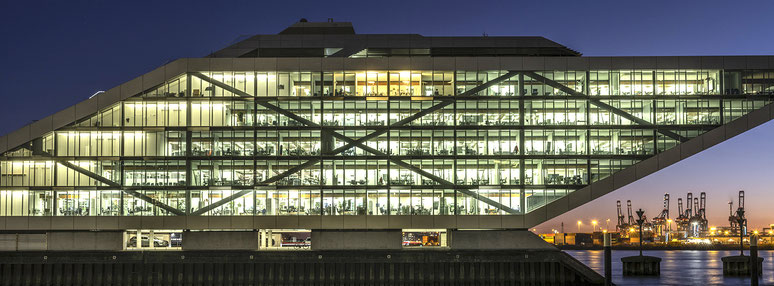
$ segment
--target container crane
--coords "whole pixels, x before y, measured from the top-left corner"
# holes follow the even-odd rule
[[[694,217],[699,216],[699,198],[693,198],[693,215]]]
[[[689,228],[690,232],[689,235],[693,237],[700,237],[708,231],[708,224],[706,218],[706,192],[701,192],[699,198],[694,198],[694,211],[693,215],[689,220]]]
[[[617,213],[618,219],[616,227],[617,231],[623,235],[627,233],[629,226],[625,221],[625,219],[622,211],[621,202],[619,199],[617,202]]]
[[[678,216],[675,220],[678,226],[678,227],[685,218],[685,213],[683,207],[683,203],[682,198],[678,198]]]
[[[678,204],[679,214],[675,221],[677,228],[679,232],[683,233],[684,237],[688,237],[690,223],[689,222],[693,215],[691,206],[693,203],[693,198],[692,193],[687,193],[686,207],[687,208],[683,209],[683,203],[681,198],[678,199]]]
[[[705,225],[705,232],[706,230],[707,221],[706,214],[706,194],[705,192],[701,192],[700,197],[700,216],[703,221],[703,222]]]
[[[667,192],[664,196],[664,206],[662,212],[657,216],[653,218],[653,226],[657,228],[659,236],[663,236],[664,232],[667,230],[669,217],[669,195]]]
[[[686,216],[689,220],[693,215],[693,210],[692,206],[693,202],[693,196],[691,192],[690,191],[687,195],[686,208]]]
[[[747,220],[744,214],[744,200],[745,198],[743,189],[739,191],[738,206],[736,213],[730,213],[729,217],[729,221],[731,224],[731,229],[737,234],[747,235]],[[729,205],[732,206],[732,202],[730,202]],[[730,206],[730,211],[732,208]]]
[[[643,215],[642,218],[645,221],[642,225],[642,234],[644,238],[651,241],[654,236],[654,227],[653,223],[649,222],[647,218],[647,215]]]

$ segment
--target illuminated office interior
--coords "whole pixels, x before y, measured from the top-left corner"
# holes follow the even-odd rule
[[[184,73],[6,152],[0,158],[0,216],[301,216],[354,215],[377,216],[402,215],[518,215],[532,212],[583,187],[766,105],[774,93],[774,70],[671,69],[633,70],[540,70],[536,71],[388,70],[259,71],[200,71]]]
[[[174,59],[151,71],[0,137],[0,237],[0,250],[172,250],[361,249],[400,249],[405,247],[510,248],[531,238],[520,233],[774,118],[774,58],[767,56],[711,56],[589,57],[544,37],[518,36],[435,37],[412,34],[357,34],[348,22],[309,22],[304,19],[275,35],[250,35],[204,57]],[[480,243],[495,235],[495,245]]]

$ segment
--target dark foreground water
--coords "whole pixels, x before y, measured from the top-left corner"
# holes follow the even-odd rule
[[[676,250],[646,251],[642,254],[662,258],[660,277],[622,277],[621,257],[638,255],[638,251],[618,250],[612,253],[613,262],[612,266],[613,282],[617,285],[750,285],[749,278],[723,277],[722,263],[721,258],[725,256],[739,255],[739,251]],[[604,276],[604,252],[600,250],[567,250],[566,252]],[[759,257],[764,257],[763,268],[763,275],[760,280],[760,285],[774,285],[774,251],[759,251]],[[745,255],[749,254],[746,250]]]

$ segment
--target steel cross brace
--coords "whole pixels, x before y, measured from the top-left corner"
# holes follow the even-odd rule
[[[180,210],[158,201],[148,196],[133,190],[125,189],[118,183],[115,182],[97,174],[63,159],[59,159],[52,156],[50,157],[64,166],[74,170],[91,178],[107,185],[111,187],[119,188],[125,193],[138,198],[151,204],[155,206],[165,210],[176,215],[184,215],[185,213]]]
[[[452,100],[443,100],[442,102],[412,115],[392,124],[390,127],[398,127],[409,123],[424,116],[454,103]],[[505,74],[485,83],[475,87],[459,95],[460,97],[473,95],[518,74],[518,72],[512,71]],[[334,155],[350,148],[354,146],[379,136],[388,132],[387,128],[382,130],[378,130],[347,144],[331,151],[329,155]]]
[[[651,126],[656,128],[657,132],[681,142],[689,140],[683,136],[671,131],[667,130],[658,129],[657,126],[647,121],[628,113],[625,111],[610,105],[592,97],[568,87],[556,81],[547,78],[534,72],[528,71],[527,71],[521,73],[536,80],[541,81],[552,87],[574,96],[579,96],[587,98],[591,104],[620,116],[637,124],[645,126]]]
[[[455,184],[422,169],[398,159],[389,159],[390,162],[405,168],[411,170],[440,184],[440,185],[452,188],[462,193],[512,214],[519,214],[519,211],[513,209],[489,198],[481,195],[478,193],[474,192],[467,188],[458,188]],[[357,143],[357,147],[362,149],[375,155],[384,156],[388,155],[362,143]],[[333,136],[345,141],[349,141],[351,143],[355,142],[354,140],[338,133],[334,133]]]
[[[210,211],[252,192],[252,190],[243,190],[210,204],[190,213],[192,215],[200,215]],[[284,109],[264,101],[256,100],[257,104],[279,113],[302,123],[308,126],[319,126],[319,125],[311,121]],[[257,184],[264,185],[272,183],[315,164],[321,160],[315,158],[314,160],[310,160],[269,178]],[[200,78],[200,79],[244,98],[253,96],[246,93],[217,80],[211,78],[199,72],[192,72],[191,75]]]
[[[214,202],[195,211],[190,213],[192,215],[200,215],[219,207],[225,204],[248,194],[254,190],[243,190],[222,199],[216,202]],[[315,164],[322,160],[316,159],[310,160],[303,163],[274,176],[263,181],[259,184],[263,185],[272,183],[292,174],[300,171],[306,168]]]
[[[508,212],[512,214],[518,214],[519,212],[481,195],[466,188],[458,188],[452,183],[412,165],[397,159],[389,159],[395,164],[411,170],[419,174],[446,186],[452,187],[467,195]],[[335,131],[331,135],[348,143],[329,152],[325,155],[335,155],[356,146],[376,155],[387,155],[379,151],[365,145],[364,142],[377,137],[388,132],[388,128],[375,131],[363,137],[356,139],[350,138]],[[453,100],[444,100],[440,103],[432,106],[394,123],[389,127],[397,127],[407,124],[424,116],[452,104]],[[320,125],[279,107],[264,101],[257,101],[258,104],[302,123],[308,126],[319,127]],[[191,215],[201,215],[249,193],[253,190],[243,190],[220,200],[191,213]],[[505,74],[485,83],[475,87],[457,96],[468,96],[473,95],[518,74],[518,72],[511,71]],[[272,183],[315,164],[321,159],[313,159],[285,171],[265,180],[259,184],[263,185]],[[198,72],[192,73],[192,75],[242,97],[253,97],[246,93]]]

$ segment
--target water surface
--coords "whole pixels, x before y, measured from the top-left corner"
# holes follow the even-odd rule
[[[612,266],[613,282],[617,285],[750,285],[749,277],[724,277],[723,272],[721,258],[725,256],[739,255],[739,251],[722,250],[718,251],[696,250],[658,250],[646,251],[642,254],[662,258],[660,277],[622,277],[621,257],[638,255],[638,251],[626,250],[614,250],[612,256],[613,260]],[[604,252],[600,250],[567,250],[566,252],[604,276]],[[763,267],[763,275],[760,280],[760,285],[774,285],[774,251],[759,251],[759,257],[764,258]],[[746,250],[744,255],[750,255]]]

